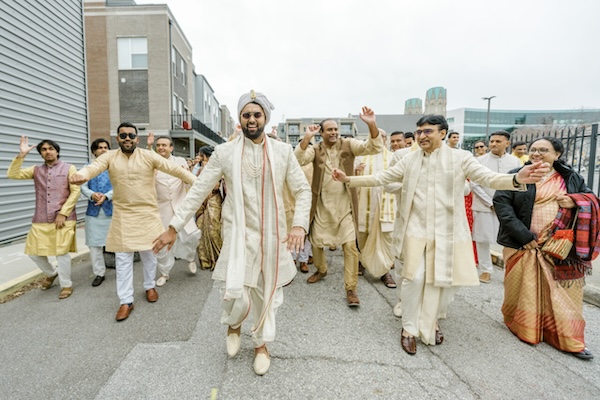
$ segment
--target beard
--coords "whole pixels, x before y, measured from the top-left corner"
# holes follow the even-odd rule
[[[262,135],[264,131],[264,127],[257,127],[257,129],[255,133],[250,133],[248,129],[242,127],[243,134],[249,139],[251,140],[255,140],[256,139]]]
[[[123,153],[129,154],[133,153],[136,147],[136,144],[134,143],[132,143],[131,148],[127,149],[124,147],[124,143],[118,142],[120,143],[118,143]]]

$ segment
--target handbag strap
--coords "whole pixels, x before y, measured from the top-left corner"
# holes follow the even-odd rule
[[[576,211],[571,221],[570,222],[570,226],[568,228],[570,229],[574,229],[576,222],[579,210],[579,208],[580,207],[576,206]]]

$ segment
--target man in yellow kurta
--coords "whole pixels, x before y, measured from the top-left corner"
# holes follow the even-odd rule
[[[44,160],[44,165],[21,168],[25,157],[35,146],[28,146],[28,137],[22,136],[20,140],[20,153],[12,162],[7,172],[7,177],[11,179],[33,179],[35,187],[36,205],[31,228],[27,236],[25,251],[41,270],[47,275],[42,282],[42,291],[50,288],[57,275],[61,288],[59,299],[68,298],[72,293],[71,268],[71,257],[68,253],[77,251],[75,230],[76,226],[76,217],[75,206],[80,193],[79,186],[70,184],[68,178],[76,172],[75,166],[60,161],[60,146],[52,140],[43,140],[37,146],[37,150]],[[56,256],[58,267],[52,266],[48,260],[48,256]]]
[[[376,154],[382,150],[383,143],[376,125],[375,113],[369,107],[363,107],[360,117],[368,126],[370,134],[365,142],[351,138],[340,139],[337,122],[332,119],[323,120],[320,125],[310,126],[295,151],[300,165],[313,164],[311,223],[309,236],[312,246],[314,264],[317,270],[306,282],[315,284],[328,274],[324,248],[342,245],[344,256],[344,281],[348,306],[355,307],[361,305],[357,294],[359,254],[356,243],[357,235],[357,219],[358,197],[356,189],[350,189],[341,183],[333,180],[331,174],[334,168],[341,168],[349,175],[354,175],[354,157],[361,155]],[[324,140],[315,146],[309,146],[310,141],[319,132]]]
[[[417,122],[418,130],[414,133],[421,150],[408,153],[392,168],[371,176],[349,177],[337,168],[333,174],[334,178],[347,183],[352,187],[386,185],[396,182],[403,182],[398,225],[395,235],[404,260],[401,288],[402,312],[402,323],[401,346],[410,355],[416,354],[416,336],[426,345],[441,344],[444,338],[438,324],[438,318],[445,318],[447,308],[458,286],[473,286],[479,284],[473,256],[472,241],[464,207],[464,186],[467,178],[482,185],[502,190],[525,190],[525,183],[535,183],[549,170],[548,165],[539,162],[521,169],[518,174],[502,174],[491,171],[476,160],[470,152],[442,145],[449,126],[442,115],[426,115]]]
[[[152,249],[152,240],[164,230],[158,210],[155,183],[155,169],[170,174],[190,184],[197,178],[188,171],[174,164],[152,151],[136,148],[139,141],[136,127],[129,123],[122,123],[117,130],[117,139],[120,149],[111,150],[97,158],[93,162],[79,171],[70,178],[71,183],[81,184],[107,170],[113,187],[113,216],[107,238],[106,249],[115,253],[116,265],[117,292],[121,305],[116,316],[117,322],[127,318],[133,309],[133,260],[134,252],[138,251],[143,265],[144,281],[147,301],[154,302],[158,300],[158,294],[155,289],[155,281],[157,261]]]

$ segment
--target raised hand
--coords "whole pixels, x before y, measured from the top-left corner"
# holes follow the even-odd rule
[[[364,106],[363,108],[362,106],[362,112],[360,115],[361,120],[365,122],[367,124],[374,124],[376,123],[376,119],[374,111],[368,107]]]
[[[310,125],[305,128],[305,134],[311,135],[311,137],[316,135],[318,134],[320,129],[320,125],[314,124],[312,125]]]
[[[516,176],[518,183],[525,184],[532,184],[540,181],[550,170],[550,164],[540,161],[525,166],[518,172]]]
[[[153,146],[155,139],[154,133],[153,132],[149,132],[147,138],[147,148],[149,149]]]
[[[36,147],[37,146],[29,146],[28,141],[28,137],[24,136],[21,136],[19,149],[20,151],[19,156],[20,158],[24,158],[32,149]]]

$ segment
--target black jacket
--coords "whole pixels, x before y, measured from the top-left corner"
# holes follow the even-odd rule
[[[530,229],[532,214],[536,193],[536,184],[527,184],[527,191],[523,192],[504,190],[496,191],[493,200],[495,211],[500,223],[499,231],[497,241],[501,245],[512,248],[519,249],[536,238]],[[570,167],[560,162],[554,162],[553,168],[563,177],[566,185],[567,193],[593,193],[585,184],[584,178]],[[520,168],[509,171],[513,173],[519,172]]]

